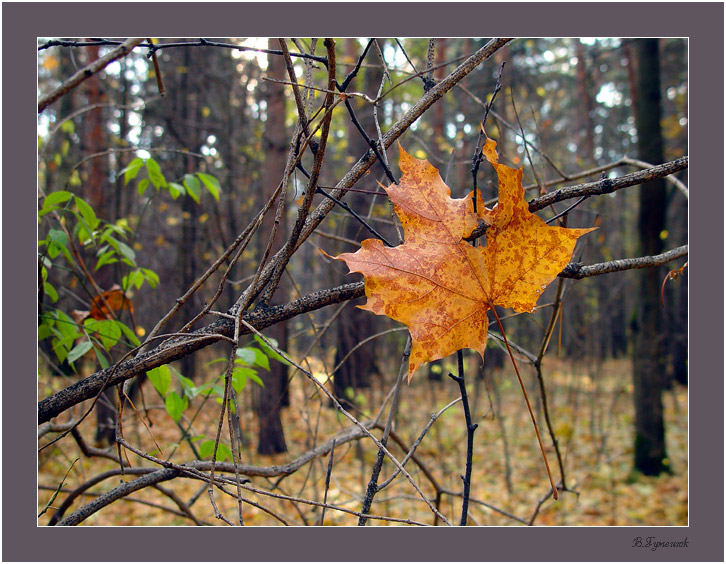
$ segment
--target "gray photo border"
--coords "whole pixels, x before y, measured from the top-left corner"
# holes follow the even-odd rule
[[[3,561],[395,561],[724,561],[723,395],[723,265],[724,157],[723,39],[724,5],[717,3],[267,3],[3,3],[3,137],[5,142],[3,238],[5,355],[3,359]],[[34,315],[36,175],[36,37],[134,36],[329,36],[423,37],[502,36],[571,36],[690,37],[690,183],[698,192],[691,202],[690,267],[691,311],[708,313],[690,326],[690,523],[689,527],[441,528],[430,530],[409,527],[325,528],[252,528],[223,534],[224,528],[41,528],[36,526],[36,452],[31,434],[36,406]],[[630,548],[636,536],[689,541],[689,549],[649,551]]]

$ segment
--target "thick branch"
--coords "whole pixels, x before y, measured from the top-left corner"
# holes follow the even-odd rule
[[[121,363],[106,383],[106,387],[111,387],[154,368],[181,358],[214,343],[220,339],[217,335],[228,337],[234,334],[234,323],[232,319],[223,318],[185,337],[173,339],[138,357]],[[259,309],[245,314],[243,318],[247,323],[260,330],[280,322],[320,308],[364,296],[364,282],[357,282],[313,293],[285,305]],[[93,398],[100,392],[105,380],[115,368],[109,367],[74,384],[39,402],[38,407],[38,421],[41,425],[80,402]],[[657,266],[688,255],[688,246],[683,246],[657,256],[622,259],[586,266],[576,263],[569,264],[558,276],[578,279],[625,270]],[[241,334],[246,334],[250,331],[242,324]]]
[[[529,208],[531,212],[538,211],[563,200],[576,198],[587,195],[601,195],[613,192],[620,189],[644,183],[676,173],[688,167],[688,155],[670,162],[632,173],[613,179],[606,178],[598,181],[563,188],[530,201]]]
[[[107,377],[106,388],[111,387],[154,368],[182,358],[218,341],[222,337],[231,337],[234,333],[234,320],[227,318],[223,318],[208,325],[200,330],[189,333],[189,337],[183,337],[171,339],[148,352],[121,363],[116,368],[110,367],[96,373],[78,382],[39,402],[38,409],[38,422],[43,423],[60,414],[72,406],[98,395]],[[364,292],[362,283],[358,284],[353,283],[313,293],[284,305],[258,309],[245,313],[243,320],[259,330],[307,312],[362,296]],[[246,335],[249,331],[243,324],[240,333]]]
[[[127,55],[138,45],[144,41],[144,38],[130,38],[106,55],[93,62],[76,73],[64,83],[46,95],[41,97],[38,102],[38,113],[40,113],[49,105],[90,77],[99,72],[109,64],[114,61]]]
[[[581,279],[587,277],[622,271],[624,270],[645,268],[663,265],[673,260],[684,257],[688,255],[688,246],[685,245],[661,254],[653,256],[646,256],[635,258],[613,260],[608,262],[585,266],[579,263],[570,263],[558,276],[565,278]]]
[[[602,195],[614,192],[621,189],[641,184],[653,180],[671,175],[688,167],[688,157],[684,156],[676,160],[643,170],[624,175],[614,179],[607,178],[596,181],[565,187],[529,201],[529,211],[534,213],[560,201],[588,196]],[[486,230],[486,226],[482,220],[479,225],[466,240],[473,240],[483,235]]]
[[[91,502],[85,505],[58,523],[58,526],[70,526],[77,525],[88,517],[102,508],[119,499],[127,496],[134,492],[156,484],[176,478],[180,473],[180,471],[166,468],[145,475],[132,481],[122,483],[108,492],[100,496]]]

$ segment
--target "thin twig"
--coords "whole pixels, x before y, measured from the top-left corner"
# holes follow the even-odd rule
[[[306,370],[291,358],[252,326],[243,320],[242,323],[252,332],[262,339],[268,346],[303,373],[306,377],[324,393],[337,410],[357,427],[360,428],[389,459],[395,466],[399,468],[414,489],[431,510],[435,514],[447,524],[450,525],[449,521],[435,508],[413,479],[411,475],[405,470],[401,464],[377,438],[362,424],[344,408],[331,392],[326,389],[310,372]]]
[[[465,381],[463,354],[462,350],[457,351],[458,375],[448,374],[459,386],[464,413],[467,432],[467,440],[466,463],[465,474],[461,477],[463,482],[462,511],[460,522],[460,526],[466,526],[468,517],[468,510],[471,482],[473,454],[473,439],[474,433],[478,425],[472,421],[468,398]]]
[[[323,503],[324,503],[321,513],[320,520],[320,526],[324,526],[324,519],[330,483],[330,478],[332,473],[334,453],[335,447],[335,439],[333,439],[329,456],[325,481],[325,487]]]
[[[114,49],[106,55],[98,59],[77,72],[65,82],[44,96],[41,96],[38,102],[38,113],[44,112],[45,108],[76,87],[82,82],[101,71],[105,67],[112,62],[129,54],[133,49],[144,41],[144,38],[130,38]]]
[[[351,215],[372,234],[383,242],[386,246],[390,247],[394,246],[382,235],[378,232],[346,203],[335,198],[331,195],[320,188],[317,188],[317,192],[327,198],[334,202]]]
[[[161,97],[166,97],[166,91],[161,73],[160,67],[156,53],[156,50],[152,48],[149,54],[152,60],[158,90]],[[151,38],[147,39],[148,43],[153,45],[153,42]]]
[[[361,514],[368,514],[372,505],[375,494],[379,491],[378,485],[378,481],[384,458],[384,448],[387,443],[397,409],[400,390],[404,377],[408,370],[409,360],[411,350],[412,342],[411,336],[409,335],[404,349],[396,382],[394,385],[394,391],[391,405],[386,422],[383,434],[380,440],[381,446],[378,453],[376,461],[372,469],[361,510]],[[361,517],[358,522],[358,526],[365,526],[367,521],[365,517]]]
[[[485,131],[485,124],[488,116],[498,92],[501,90],[501,79],[505,63],[503,62],[500,67],[499,72],[491,100],[485,105],[484,112],[480,125],[477,142],[472,160],[472,165],[471,169],[473,188],[473,198],[474,212],[477,213],[477,176],[480,164],[484,158],[482,152],[484,145],[486,136]]]
[[[553,480],[549,464],[536,420],[534,416],[524,384],[505,333],[503,326],[494,306],[490,303],[492,311],[497,321],[501,332],[521,388],[535,432],[549,480],[551,485],[552,493],[555,500],[558,499],[558,492]]]

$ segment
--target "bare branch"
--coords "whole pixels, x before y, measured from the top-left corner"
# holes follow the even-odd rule
[[[69,79],[49,93],[39,99],[38,104],[38,113],[41,113],[49,105],[90,77],[99,72],[109,64],[114,61],[127,55],[137,46],[144,41],[144,38],[130,38],[106,55],[93,62],[76,73]]]
[[[685,169],[688,167],[688,155],[672,161],[613,179],[605,178],[598,181],[563,188],[530,201],[528,209],[532,212],[540,210],[552,204],[568,199],[577,198],[587,195],[599,195],[611,193],[618,190],[668,176]]]
[[[228,336],[234,334],[234,322],[227,318],[222,318],[186,337],[176,338],[136,358],[98,372],[74,384],[39,402],[38,407],[38,422],[42,424],[82,401],[95,397],[102,388],[112,386],[159,366],[179,359],[219,340],[219,335]],[[243,316],[244,321],[259,330],[304,313],[360,297],[364,295],[364,282],[357,282],[312,293],[285,305],[258,309]],[[619,271],[660,265],[687,255],[687,245],[656,256],[617,260],[589,266],[570,263],[559,276],[577,279]],[[243,326],[239,334],[246,334],[250,331]]]
[[[688,167],[688,157],[684,156],[673,161],[650,168],[625,175],[614,179],[602,178],[595,182],[591,182],[565,187],[529,201],[529,211],[534,213],[560,201],[588,196],[608,194],[624,188],[637,185],[660,178],[667,177]],[[486,225],[482,220],[479,225],[466,240],[472,240],[482,236],[486,230]]]
[[[658,266],[688,255],[688,246],[685,245],[661,254],[653,256],[647,256],[636,258],[614,260],[604,263],[600,263],[588,266],[584,266],[578,263],[571,263],[558,275],[563,278],[568,278],[581,279],[587,277],[622,271],[632,269],[637,269]]]

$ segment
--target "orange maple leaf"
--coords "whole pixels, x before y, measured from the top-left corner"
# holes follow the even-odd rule
[[[126,309],[133,315],[133,306],[130,300],[118,284],[114,284],[110,289],[102,293],[101,296],[95,296],[92,300],[92,306],[90,311],[80,310],[72,310],[72,316],[77,323],[82,323],[85,319],[92,318],[97,320],[110,319],[114,318],[108,308],[116,312]]]
[[[522,172],[498,163],[495,142],[487,138],[483,153],[496,170],[499,178],[499,200],[493,209],[486,208],[479,194],[476,214],[471,193],[463,199],[452,199],[450,190],[434,167],[428,161],[415,159],[400,147],[401,182],[385,189],[403,226],[406,243],[394,248],[384,247],[380,240],[369,239],[362,242],[362,248],[354,253],[345,253],[334,258],[345,261],[351,271],[364,273],[367,303],[358,307],[400,321],[408,326],[412,340],[408,377],[409,382],[417,369],[427,362],[445,357],[463,348],[474,349],[484,358],[489,322],[487,312],[496,305],[511,308],[518,312],[533,312],[539,296],[569,262],[578,238],[593,229],[570,229],[550,226],[529,211],[521,182]],[[476,248],[464,240],[477,227],[479,218],[487,223],[486,246]]]

